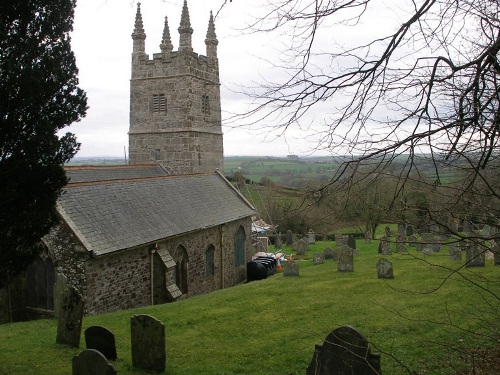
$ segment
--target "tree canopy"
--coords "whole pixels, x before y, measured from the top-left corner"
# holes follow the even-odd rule
[[[13,0],[0,3],[0,223],[0,287],[6,285],[8,281],[22,270],[36,257],[40,250],[39,242],[57,220],[55,205],[62,188],[67,182],[63,166],[80,149],[75,137],[71,132],[61,136],[57,132],[86,115],[87,99],[83,90],[78,87],[77,70],[75,58],[71,50],[70,35],[72,29],[75,0]]]

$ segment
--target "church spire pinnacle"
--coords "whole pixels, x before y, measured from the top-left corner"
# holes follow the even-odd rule
[[[162,39],[162,41],[160,45],[160,48],[163,53],[168,53],[172,51],[173,50],[173,46],[171,40],[169,28],[168,24],[168,20],[167,15],[165,18],[163,34]]]
[[[137,10],[135,20],[134,30],[132,34],[133,44],[133,53],[141,53],[141,54],[145,53],[145,43],[146,35],[143,26],[142,16],[141,12],[140,3],[137,3]]]
[[[215,26],[212,12],[211,10],[208,28],[205,41],[206,47],[206,53],[209,60],[212,60],[217,58],[217,48],[218,42],[217,37],[215,31]]]
[[[184,0],[184,2],[181,16],[181,20],[180,25],[178,29],[180,36],[179,49],[180,53],[182,51],[192,52],[192,44],[191,37],[193,32],[190,21],[189,12],[187,4],[187,0]]]

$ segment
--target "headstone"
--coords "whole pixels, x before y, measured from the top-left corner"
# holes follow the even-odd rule
[[[491,240],[490,245],[492,253],[493,251],[494,257],[494,264],[496,265],[500,265],[500,240],[496,239],[498,240]]]
[[[285,233],[286,244],[287,246],[291,246],[293,242],[293,234],[291,230],[287,230],[286,235]]]
[[[287,261],[283,263],[283,275],[286,276],[299,276],[299,264],[295,261]]]
[[[398,223],[398,236],[405,236],[406,234],[406,225],[403,223]]]
[[[354,235],[348,235],[347,245],[353,249],[356,249],[356,239]]]
[[[334,250],[330,248],[325,248],[323,253],[326,260],[327,259],[334,259]]]
[[[296,251],[298,255],[305,255],[307,248],[306,243],[307,245],[307,241],[303,239],[302,239],[297,242],[297,247]]]
[[[353,265],[354,261],[353,254],[353,249],[345,245],[340,245],[342,246],[337,246],[336,253],[337,251],[337,255],[338,271],[341,272],[353,272]]]
[[[63,291],[60,306],[56,342],[58,343],[70,345],[74,347],[79,347],[80,342],[84,303],[83,298],[75,288],[70,286]]]
[[[396,238],[396,252],[398,253],[402,253],[406,252],[406,237],[403,235],[398,235]]]
[[[151,316],[147,315],[134,315],[131,319],[131,342],[132,360],[133,366],[147,370],[161,372],[165,370],[166,362],[165,333],[165,328],[162,322]]]
[[[54,304],[54,316],[56,319],[59,318],[60,308],[62,298],[64,290],[68,289],[68,283],[67,278],[63,273],[58,270],[56,274],[56,280],[53,288]]]
[[[410,236],[414,235],[414,229],[412,225],[408,225],[406,228],[406,236]]]
[[[461,261],[462,259],[462,255],[460,246],[458,242],[452,242],[448,244],[449,256],[449,260],[452,261]]]
[[[348,245],[348,235],[340,234],[335,234],[335,242],[337,246],[342,245]]]
[[[282,241],[281,236],[279,233],[276,237],[275,242],[275,248],[278,249],[282,249],[283,245]]]
[[[394,279],[392,263],[388,260],[385,258],[381,258],[377,263],[376,267],[377,271],[378,278],[381,279]]]
[[[72,362],[72,375],[114,375],[118,372],[114,369],[113,365],[109,364],[106,358],[103,354],[96,350],[92,349],[87,349],[77,354],[79,355],[73,357]]]
[[[421,240],[418,246],[417,245],[417,250],[422,252],[423,254],[427,255],[431,255],[434,251],[433,246],[432,248],[433,240],[433,234],[428,232],[425,232],[421,234]]]
[[[298,246],[298,241],[294,241],[291,246],[293,251],[295,251],[296,253]]]
[[[365,232],[365,237],[364,235],[365,241],[365,243],[371,243],[372,239],[372,234],[370,230],[369,230]]]
[[[463,230],[463,232],[468,233],[466,234],[472,233],[472,227],[473,229],[471,222],[468,220],[464,220],[462,224]]]
[[[306,371],[306,375],[345,375],[349,374],[360,375],[381,375],[380,355],[371,352],[370,345],[364,336],[357,330],[349,326],[344,326],[334,330],[327,336],[322,345],[316,345],[312,360]]]
[[[479,244],[474,243],[470,241],[467,241],[465,248],[466,261],[465,266],[468,267],[485,267],[485,248]]]
[[[408,238],[408,243],[409,247],[416,247],[416,245],[418,241],[416,236],[414,235],[409,235]]]
[[[322,254],[317,253],[313,254],[313,264],[316,265],[323,264],[325,260],[325,255],[323,254]]]
[[[315,242],[315,234],[313,230],[311,228],[308,232],[307,236],[308,240],[309,245],[310,244],[314,244]]]
[[[86,346],[87,349],[94,349],[98,351],[104,355],[107,359],[112,360],[116,360],[117,356],[115,340],[114,334],[110,331],[104,327],[100,326],[91,326],[86,329],[84,333],[85,336]]]
[[[392,234],[391,230],[389,226],[386,226],[385,229],[385,233],[387,237],[391,237],[392,235]]]
[[[392,251],[389,240],[388,239],[386,236],[384,236],[380,238],[380,241],[378,251],[380,254],[387,255],[391,255],[392,253]]]
[[[326,230],[322,237],[323,241],[328,241],[328,233],[327,235]]]
[[[304,241],[306,251],[309,250],[309,244],[307,236],[305,236],[301,239]]]
[[[257,237],[257,243],[261,245],[261,250],[258,251],[262,251],[266,253],[269,251],[268,248],[268,237]]]

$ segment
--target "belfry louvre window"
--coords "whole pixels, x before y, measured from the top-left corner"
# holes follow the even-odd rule
[[[209,99],[208,95],[202,95],[202,113],[209,115],[210,113]]]
[[[164,94],[153,95],[153,113],[162,113],[166,112],[166,99]]]

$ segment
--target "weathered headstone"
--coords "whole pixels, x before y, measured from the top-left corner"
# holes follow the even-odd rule
[[[96,350],[92,349],[87,349],[77,354],[79,355],[73,357],[72,362],[72,375],[114,375],[118,372],[114,369],[113,365],[109,364],[106,358],[103,354]]]
[[[282,238],[281,240],[281,236],[279,233],[276,237],[275,242],[275,248],[278,249],[282,249],[283,245]]]
[[[353,249],[356,249],[356,239],[354,235],[348,235],[347,245]]]
[[[147,315],[134,315],[131,319],[131,346],[133,366],[147,370],[156,371],[161,372],[165,370],[166,362],[165,333],[165,328],[162,322],[151,316]]]
[[[286,244],[287,246],[291,246],[293,242],[293,234],[291,230],[287,230],[286,234],[285,235]]]
[[[299,276],[299,264],[295,261],[288,261],[283,263],[283,275],[286,276]]]
[[[372,239],[372,234],[370,230],[369,230],[365,232],[365,237],[364,235],[365,241],[365,243],[371,243]]]
[[[391,255],[392,253],[392,251],[389,240],[388,239],[386,236],[384,236],[380,238],[380,241],[378,251],[380,254],[387,255]]]
[[[298,246],[298,241],[294,241],[291,246],[293,251],[295,251],[296,253]]]
[[[313,264],[316,265],[323,264],[325,260],[325,255],[323,254],[322,254],[317,253],[313,254]]]
[[[100,326],[91,326],[86,329],[84,333],[85,336],[86,346],[87,349],[94,349],[98,351],[104,355],[108,359],[112,360],[116,360],[117,356],[115,340],[114,334],[110,331],[104,327]]]
[[[354,260],[353,253],[353,249],[345,245],[340,245],[342,246],[337,246],[336,253],[337,251],[337,260],[338,266],[337,268],[339,272],[353,272],[353,266]]]
[[[307,236],[305,236],[301,239],[303,240],[305,245],[306,251],[309,250],[309,244]]]
[[[459,243],[454,241],[448,244],[449,256],[449,260],[452,261],[460,261],[462,260],[462,256],[461,249]]]
[[[387,237],[391,237],[392,235],[392,234],[391,230],[389,226],[386,226],[385,229],[385,234]]]
[[[377,271],[378,278],[381,279],[394,279],[392,263],[388,260],[385,258],[381,258],[377,263],[376,267]]]
[[[60,308],[62,298],[64,290],[68,289],[68,282],[67,278],[63,273],[58,270],[56,274],[56,278],[55,283],[53,288],[54,304],[54,316],[55,318],[59,318]]]
[[[402,253],[406,252],[406,237],[403,235],[398,235],[396,238],[396,252],[398,253]]]
[[[492,253],[493,251],[494,257],[494,264],[496,265],[500,265],[500,240],[491,240],[490,245]]]
[[[309,245],[310,244],[314,244],[315,242],[315,234],[313,230],[311,228],[308,232],[307,236],[308,240]]]
[[[406,234],[406,225],[403,223],[398,223],[398,236],[405,236]]]
[[[465,247],[465,252],[466,260],[465,267],[485,267],[485,248],[479,244],[474,243],[471,241],[467,240]]]
[[[411,247],[416,247],[416,245],[418,241],[417,237],[415,235],[411,235],[409,236],[408,237],[408,246]]]
[[[372,353],[368,342],[364,336],[357,330],[349,326],[344,326],[334,330],[327,336],[322,345],[316,345],[312,360],[306,371],[306,375],[345,375],[349,374],[360,375],[381,375],[380,355]]]
[[[56,342],[58,343],[70,345],[74,347],[79,347],[81,333],[81,329],[83,316],[84,302],[82,297],[74,287],[70,286],[63,291],[60,306]]]
[[[348,245],[348,235],[340,234],[335,234],[335,242],[337,246],[342,245]]]
[[[406,236],[410,236],[414,235],[414,229],[412,225],[408,225],[406,228]]]
[[[473,229],[472,223],[468,220],[463,220],[462,224],[463,232],[468,233],[466,234],[472,233],[472,229]]]
[[[330,248],[325,248],[323,253],[326,260],[327,259],[334,259],[334,250]]]
[[[307,248],[306,243],[307,245],[307,241],[303,239],[302,239],[297,242],[297,247],[296,251],[298,255],[304,255],[306,252]]]

